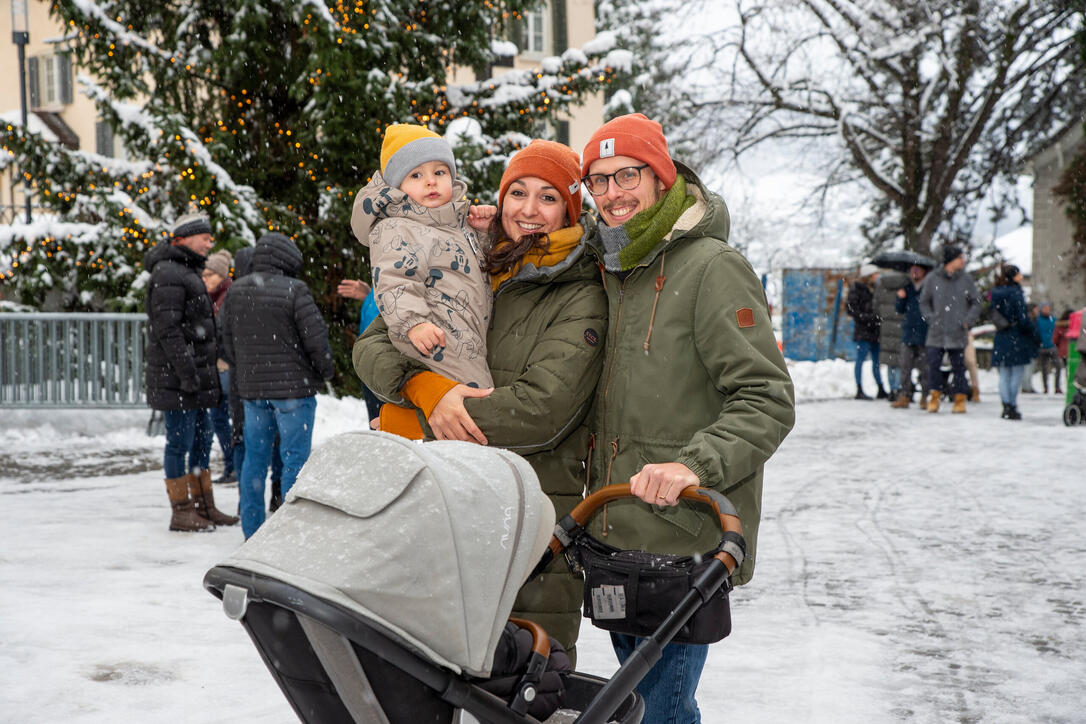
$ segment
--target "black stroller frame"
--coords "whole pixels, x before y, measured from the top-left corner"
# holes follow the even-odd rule
[[[395,634],[347,609],[272,577],[228,566],[215,566],[204,577],[204,588],[222,600],[226,615],[241,622],[299,719],[308,724],[402,724],[454,724],[457,709],[465,711],[484,724],[540,724],[539,720],[522,712],[524,700],[533,698],[532,673],[538,673],[538,654],[547,657],[548,637],[536,634],[535,664],[519,684],[515,707],[479,687],[468,677],[438,665]],[[634,688],[659,659],[663,649],[705,601],[724,585],[741,562],[742,553],[732,546],[714,556],[719,565],[710,566],[655,631],[645,639],[609,679],[576,672],[565,676],[565,707],[581,711],[574,724],[638,724],[644,715],[644,702]],[[559,523],[537,571],[583,534],[583,525],[604,503],[630,495],[629,485],[611,485],[589,496]],[[719,516],[727,538],[741,532],[738,516],[729,501],[716,491],[688,488],[681,497],[711,505]]]

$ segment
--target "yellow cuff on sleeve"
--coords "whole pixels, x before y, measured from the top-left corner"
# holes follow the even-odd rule
[[[442,399],[447,392],[459,383],[436,373],[428,371],[424,371],[413,376],[404,384],[401,390],[403,396],[423,411],[424,417],[428,419],[437,403]]]
[[[379,416],[381,431],[399,435],[412,440],[421,440],[424,436],[423,431],[417,417],[417,410],[389,403],[381,406]]]

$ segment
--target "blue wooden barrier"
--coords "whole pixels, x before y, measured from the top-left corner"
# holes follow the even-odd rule
[[[831,358],[855,359],[855,351],[852,341],[853,320],[845,311],[845,298],[844,281],[855,272],[851,269],[784,269],[782,273],[782,336],[785,356],[792,360],[814,361]]]

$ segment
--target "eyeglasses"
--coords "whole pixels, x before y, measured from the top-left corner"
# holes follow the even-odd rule
[[[648,168],[650,164],[644,164],[640,166],[622,168],[611,174],[590,174],[581,179],[592,196],[599,196],[606,193],[609,185],[609,179],[613,178],[616,185],[619,189],[631,191],[637,188],[641,181],[643,169]]]

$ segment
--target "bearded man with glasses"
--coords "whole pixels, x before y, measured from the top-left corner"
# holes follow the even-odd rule
[[[582,155],[583,182],[594,198],[600,221],[589,241],[600,260],[610,310],[604,366],[591,418],[589,493],[611,483],[630,483],[636,497],[612,502],[589,525],[593,536],[622,549],[689,555],[715,551],[722,537],[711,510],[678,500],[685,487],[699,486],[725,493],[739,511],[748,555],[733,576],[735,586],[748,582],[753,574],[761,501],[763,466],[794,424],[794,392],[783,356],[775,340],[765,293],[749,262],[728,243],[730,217],[723,199],[708,190],[691,170],[672,160],[660,125],[639,113],[608,121],[591,137]],[[700,723],[695,693],[707,653],[707,645],[671,643],[637,689],[646,700],[645,722]],[[620,662],[630,656],[640,641],[632,636],[612,633],[612,642]]]

